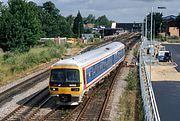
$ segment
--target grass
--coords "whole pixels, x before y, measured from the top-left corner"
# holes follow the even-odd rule
[[[125,78],[125,80],[127,83],[127,85],[123,94],[121,98],[120,99],[120,112],[121,112],[119,121],[144,121],[144,116],[142,100],[141,95],[140,88],[140,84],[138,72],[138,68],[136,67],[132,68],[130,68],[130,70],[128,74]],[[137,60],[138,56],[138,52],[140,44],[136,44],[136,45],[133,50],[133,55]]]
[[[130,71],[128,75],[125,79],[127,81],[127,85],[126,90],[130,90],[131,91],[136,89],[137,87],[137,81],[138,81],[137,77],[137,73],[133,71]]]
[[[136,44],[134,49],[133,50],[133,56],[137,58],[138,58],[139,48],[140,48],[140,44]]]
[[[127,87],[126,87],[124,92],[121,98],[120,99],[120,110],[121,114],[120,115],[120,119],[118,120],[123,121],[143,121],[143,117],[142,100],[140,94],[140,87],[138,78],[138,74],[137,69],[132,69],[129,73],[127,77],[125,79],[127,82]]]
[[[60,58],[65,51],[65,48],[61,46],[57,46],[55,47],[37,47],[30,50],[29,52],[25,53],[6,53],[0,56],[0,84],[2,84],[6,83],[6,81],[10,79],[15,75],[25,71],[37,65],[48,62],[55,58]]]
[[[19,74],[23,73],[44,63],[50,62],[52,60],[57,58],[61,58],[64,54],[66,52],[66,48],[82,48],[86,46],[86,45],[79,43],[73,45],[69,44],[61,45],[56,45],[49,41],[48,41],[43,45],[37,46],[33,48],[28,52],[24,53],[12,52],[0,53],[0,85],[4,85],[5,84],[10,82],[8,81],[14,80],[14,77]]]
[[[134,99],[136,98],[136,94],[133,92],[125,91],[120,100],[121,104],[120,102],[120,110],[121,112],[120,121],[133,121],[134,119],[135,112],[134,109],[135,105],[135,101]]]
[[[180,38],[177,36],[171,36],[167,38],[170,39],[178,40]]]

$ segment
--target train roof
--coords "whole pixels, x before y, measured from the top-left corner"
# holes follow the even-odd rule
[[[78,66],[83,67],[95,61],[96,60],[101,59],[101,58],[106,56],[116,51],[121,48],[124,48],[124,44],[123,44],[119,42],[113,42],[109,44],[99,48],[92,50],[76,56],[74,57],[72,57],[68,59],[61,60],[55,63],[53,66]]]

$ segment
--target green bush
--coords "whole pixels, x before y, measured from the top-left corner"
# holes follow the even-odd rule
[[[56,48],[50,48],[52,49],[48,49],[49,55],[50,53],[51,58],[60,58],[61,56],[60,50],[54,49]]]
[[[61,58],[61,57],[66,50],[66,48],[65,47],[61,45],[57,45],[53,44],[52,45],[48,44],[46,44],[51,46],[52,47],[39,48],[35,48],[28,52],[24,53],[11,53],[9,52],[4,54],[0,56],[1,58],[0,65],[2,66],[0,67],[2,72],[3,73],[9,76],[10,75],[14,74],[19,73],[39,64],[44,63],[51,61],[51,59],[56,58]],[[0,77],[0,81],[1,80],[5,77]],[[68,46],[70,45],[65,45]]]
[[[133,51],[133,56],[137,58],[138,56],[139,49],[139,45],[136,45],[136,46]]]
[[[129,90],[134,90],[136,87],[137,81],[136,83],[137,79],[137,74],[135,72],[131,71],[130,71],[128,75],[125,79],[128,83],[127,88]]]
[[[5,53],[3,56],[3,64],[11,64],[12,65],[16,63],[16,55],[13,53],[7,52],[9,53]]]
[[[14,73],[12,74],[17,73],[27,70],[30,66],[31,65],[24,62],[21,63],[16,65],[15,65],[10,68],[11,73]]]
[[[51,47],[56,45],[55,44],[52,40],[49,40],[45,41],[44,45],[47,47]]]
[[[180,38],[177,36],[171,36],[167,38],[170,39],[175,39],[176,40]]]
[[[42,51],[40,54],[40,59],[41,63],[43,59],[44,62],[50,61],[51,59],[51,57],[48,50],[46,53],[46,51]]]
[[[94,38],[98,38],[102,35],[101,34],[97,32],[93,32],[94,36]]]
[[[75,46],[77,47],[84,48],[85,46],[85,45],[79,42],[77,42]]]
[[[32,66],[34,66],[32,65],[39,64],[39,54],[35,53],[30,53],[26,54],[26,55],[23,59],[22,61],[26,62],[24,63]]]
[[[99,38],[95,38],[94,41],[95,43],[99,43],[100,41],[100,39]]]
[[[3,55],[3,59],[4,61],[15,56],[13,55],[15,54],[8,52]]]
[[[72,46],[72,44],[70,43],[65,43],[64,47],[65,46],[67,48],[71,48]]]

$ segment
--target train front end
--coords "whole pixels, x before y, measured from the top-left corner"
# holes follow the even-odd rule
[[[53,66],[51,69],[51,71],[49,83],[49,89],[51,96],[55,96],[58,101],[60,104],[61,105],[77,105],[81,102],[82,96],[82,91],[83,83],[81,76],[82,78],[82,73],[80,68],[77,66]]]

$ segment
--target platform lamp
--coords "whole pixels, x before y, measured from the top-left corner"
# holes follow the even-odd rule
[[[151,75],[152,76],[151,72],[152,68],[151,70],[152,62],[152,55],[153,51],[152,48],[153,50],[152,46],[153,34],[153,9],[154,9],[152,6],[151,13],[151,35],[150,39],[151,37],[150,42],[150,81],[152,81]],[[164,7],[163,7],[160,6],[156,8],[160,9],[166,9],[166,7]]]

